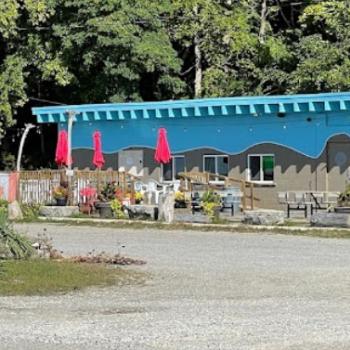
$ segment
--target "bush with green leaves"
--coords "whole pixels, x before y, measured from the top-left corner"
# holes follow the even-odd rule
[[[12,225],[8,220],[7,215],[3,213],[0,213],[0,259],[7,259],[11,258],[16,259],[25,259],[30,257],[34,253],[30,240],[15,231]]]
[[[338,205],[342,207],[345,207],[350,206],[350,185],[349,183],[346,187],[346,189],[339,195],[338,200]]]
[[[203,209],[205,214],[211,218],[212,220],[216,219],[217,213],[218,213],[217,208],[221,207],[220,206],[220,196],[212,191],[206,191],[203,195],[201,199],[203,204],[202,203]]]
[[[39,215],[39,213],[40,205],[34,204],[21,204],[21,208],[23,215],[24,219],[31,220],[37,219]]]
[[[113,201],[116,197],[117,184],[114,182],[107,182],[102,189],[100,194],[98,195],[98,199],[103,202],[106,202]]]
[[[113,199],[115,200],[111,201],[111,206],[113,213],[116,218],[121,219],[125,218],[125,215],[123,211],[123,206],[121,202],[117,199]]]
[[[211,191],[206,191],[202,196],[201,200],[205,203],[215,203],[219,204],[220,202],[220,196],[212,191],[210,190]]]
[[[0,199],[0,214],[2,214],[3,213],[6,217],[8,213],[8,201],[4,200],[5,199]]]

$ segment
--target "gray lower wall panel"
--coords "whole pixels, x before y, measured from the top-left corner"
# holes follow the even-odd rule
[[[277,200],[277,193],[281,191],[311,190],[320,191],[342,191],[350,174],[350,139],[346,136],[336,136],[329,141],[328,145],[320,156],[316,159],[312,159],[285,147],[273,144],[265,144],[257,145],[237,155],[229,155],[229,175],[241,179],[246,179],[246,175],[248,159],[248,154],[274,154],[275,158],[274,181],[273,185],[263,185],[255,188],[256,197],[260,200],[256,204],[263,208],[281,208]],[[203,156],[210,154],[223,154],[215,150],[209,149],[200,149],[182,153],[185,157],[186,161],[186,171],[203,171]],[[160,179],[161,171],[159,166],[153,159],[154,153],[154,149],[144,149],[144,174],[145,180],[148,178]],[[92,162],[93,151],[89,150],[73,150],[74,167],[75,166],[81,169],[88,167],[93,169]],[[110,168],[118,169],[118,153],[112,154],[104,154],[106,162],[104,169]]]

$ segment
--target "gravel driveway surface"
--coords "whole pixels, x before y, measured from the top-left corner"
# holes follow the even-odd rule
[[[87,289],[80,292],[48,297],[0,297],[0,349],[77,349],[119,349],[145,350],[152,349],[186,350],[257,349],[275,350],[318,349],[350,349],[350,240],[330,239],[262,234],[236,234],[220,232],[194,232],[120,229],[46,224],[19,225],[20,230],[33,234],[39,233],[46,227],[49,236],[53,237],[55,246],[68,254],[85,253],[93,249],[114,252],[121,250],[125,255],[146,260],[148,265],[132,268],[147,272],[149,276],[144,285]]]

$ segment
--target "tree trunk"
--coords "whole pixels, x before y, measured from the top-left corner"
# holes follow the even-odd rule
[[[195,64],[195,78],[194,87],[195,97],[201,97],[202,95],[202,79],[203,75],[202,64],[202,54],[201,50],[200,45],[199,33],[196,33],[194,38],[194,42]],[[196,5],[194,8],[194,13],[198,21],[198,8]]]
[[[267,7],[267,0],[263,0],[262,2],[261,15],[260,25],[259,36],[259,40],[261,44],[264,44],[265,42],[266,31],[267,21],[267,16],[268,12]]]
[[[195,97],[201,97],[202,93],[202,78],[203,74],[202,69],[202,55],[201,50],[199,46],[199,42],[197,34],[195,37],[194,49],[195,51]]]

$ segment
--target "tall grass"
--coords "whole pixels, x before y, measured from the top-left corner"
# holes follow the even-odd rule
[[[0,258],[4,258],[25,259],[29,257],[33,254],[33,249],[30,240],[16,232],[13,227],[11,223],[8,221],[7,214],[1,211],[0,212]]]

